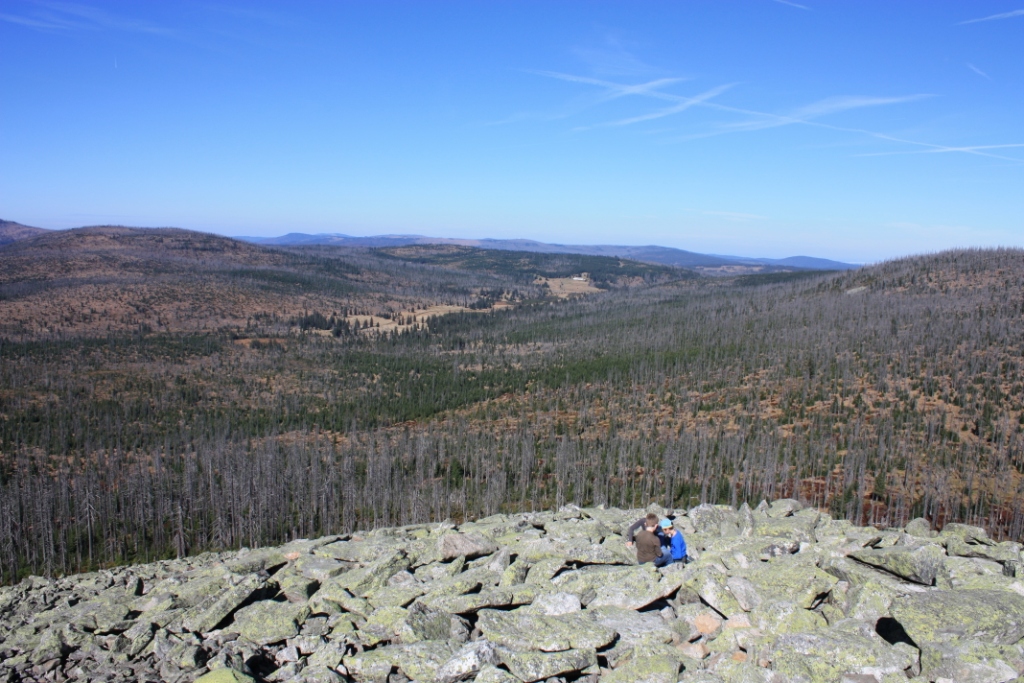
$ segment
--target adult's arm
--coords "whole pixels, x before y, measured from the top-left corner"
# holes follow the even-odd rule
[[[634,536],[636,532],[643,526],[645,522],[645,518],[641,518],[635,522],[627,529],[625,537],[628,544],[634,542]]]

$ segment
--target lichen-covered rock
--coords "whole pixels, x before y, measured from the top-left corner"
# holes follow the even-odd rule
[[[481,569],[473,569],[442,579],[428,583],[427,592],[422,600],[426,602],[441,597],[462,595],[479,590],[486,585],[494,585],[500,581],[500,575]]]
[[[803,561],[796,556],[787,556],[769,563],[759,563],[745,570],[740,570],[734,574],[748,580],[762,601],[767,600],[771,601],[788,600],[795,602],[805,609],[811,607],[830,592],[833,586],[838,582],[837,578],[823,571],[810,562]]]
[[[915,548],[902,546],[883,548],[867,549],[851,553],[850,557],[870,565],[887,571],[910,581],[930,586],[935,584],[936,577],[942,569],[945,556],[943,549],[937,545],[927,544]]]
[[[565,564],[565,559],[560,555],[553,557],[542,557],[536,560],[529,569],[525,579],[525,583],[538,584],[543,585],[549,583],[562,568]]]
[[[492,665],[484,665],[474,679],[474,683],[522,683],[520,679],[511,675],[508,671]]]
[[[455,614],[469,614],[487,608],[511,606],[515,604],[523,604],[512,590],[488,589],[479,592],[452,596],[444,596],[429,601],[429,605],[433,608]]]
[[[359,682],[366,681],[376,683],[386,681],[394,668],[398,669],[410,679],[420,681],[432,681],[436,676],[438,671],[451,657],[451,649],[447,643],[442,641],[425,641],[417,643],[386,646],[345,657],[343,663],[350,674]]]
[[[625,575],[622,580],[605,584],[597,596],[588,602],[588,607],[612,606],[627,609],[641,609],[662,598],[667,597],[679,589],[684,581],[679,573],[660,576],[657,571],[641,566]]]
[[[606,646],[616,638],[616,632],[610,629],[588,621],[585,617],[574,614],[559,616],[545,616],[519,611],[506,612],[494,610],[482,610],[478,616],[477,626],[487,640],[512,650],[537,650],[545,652],[556,652],[574,649],[596,649]]]
[[[1021,544],[1007,542],[996,544],[990,544],[968,543],[954,536],[947,539],[946,544],[947,553],[952,556],[987,559],[1003,563],[1020,561]]]
[[[509,563],[502,572],[502,575],[498,585],[502,588],[524,583],[529,571],[531,564],[518,557],[514,562]]]
[[[769,506],[766,512],[767,516],[772,519],[787,517],[794,513],[804,509],[804,506],[798,501],[791,499],[779,499],[772,502]]]
[[[996,543],[990,539],[985,529],[980,527],[957,523],[951,523],[944,526],[940,535],[941,540],[947,540],[951,538],[956,538],[964,542],[979,544],[988,544],[993,545]]]
[[[497,550],[497,545],[491,540],[479,534],[463,533],[448,533],[441,536],[437,542],[437,549],[440,561],[446,562],[460,556],[472,558],[491,554]]]
[[[316,613],[333,613],[341,610],[366,618],[373,610],[372,605],[367,601],[353,595],[339,582],[329,580],[320,586],[319,590],[311,597],[308,603],[311,610]]]
[[[766,518],[757,522],[755,532],[757,536],[776,537],[781,537],[801,543],[809,543],[814,541],[817,526],[820,520],[820,514],[816,510],[808,509],[787,517]]]
[[[297,558],[291,566],[293,571],[307,578],[320,582],[341,574],[349,568],[347,564],[328,557],[305,555]]]
[[[406,607],[417,598],[425,594],[427,588],[416,583],[408,585],[389,586],[366,593],[366,601],[375,608],[384,607]]]
[[[1008,591],[986,590],[965,590],[961,591],[935,591],[906,596],[894,600],[891,609],[892,615],[916,644],[931,642],[961,640],[986,642],[998,645],[1011,645],[1024,638],[1024,596]]]
[[[735,526],[738,532],[740,519],[738,513],[729,506],[701,505],[690,510],[687,515],[691,521],[696,533],[707,533],[716,534],[720,532],[723,523]]]
[[[524,608],[525,611],[550,616],[569,614],[574,612],[578,612],[583,608],[579,597],[572,593],[560,592],[555,593],[548,593],[542,594],[536,597],[528,608]]]
[[[196,679],[195,683],[255,683],[255,679],[252,677],[239,671],[229,668],[218,668]]]
[[[384,607],[374,610],[359,629],[359,636],[362,643],[367,646],[373,646],[383,641],[391,641],[399,632],[400,626],[407,616],[409,611],[400,607]]]
[[[627,579],[636,570],[631,567],[625,567],[602,565],[593,565],[563,572],[553,579],[550,583],[556,590],[576,594],[584,606],[608,585],[619,583]]]
[[[323,545],[313,550],[313,554],[347,562],[369,564],[402,548],[403,544],[402,540],[397,538],[378,537],[371,540],[342,540]]]
[[[210,596],[184,612],[181,616],[181,624],[185,630],[203,633],[211,631],[227,618],[231,613],[266,587],[266,581],[257,574],[246,576],[237,584],[226,587],[222,586],[220,590],[213,592]]]
[[[798,552],[800,547],[799,543],[788,538],[776,537],[756,537],[748,539],[739,540],[731,538],[727,539],[714,539],[705,546],[705,551],[702,558],[708,561],[713,558],[719,561],[729,570],[746,569],[774,559]]]
[[[516,678],[525,683],[543,680],[562,674],[577,672],[597,666],[597,656],[595,650],[579,650],[575,649],[556,652],[522,652],[500,647],[496,650],[500,660]]]
[[[679,659],[665,656],[639,656],[631,660],[602,677],[603,683],[675,683],[680,668]]]
[[[280,592],[288,601],[301,603],[307,601],[319,589],[320,581],[309,578],[297,572],[288,572],[275,575],[275,580],[279,587]]]
[[[757,587],[748,578],[741,576],[732,576],[727,579],[725,588],[730,592],[737,601],[742,609],[747,611],[751,611],[764,602],[765,598],[761,594]]]
[[[943,678],[961,683],[1003,683],[1017,680],[1022,657],[1020,646],[997,646],[990,643],[967,640],[961,640],[957,642],[933,642],[922,644],[920,650],[921,674],[929,680],[938,680]],[[1019,667],[1014,667],[1010,662],[1016,662]]]
[[[299,622],[310,612],[306,605],[266,600],[256,602],[236,612],[230,628],[251,642],[261,645],[280,642],[299,633]]]
[[[904,652],[893,647],[876,635],[872,636],[847,631],[829,630],[810,633],[785,634],[778,637],[772,646],[769,655],[773,671],[792,678],[803,676],[810,681],[837,681],[843,676],[849,674],[872,675],[879,679],[883,675],[901,673],[913,664],[911,657]]]
[[[242,575],[252,574],[262,571],[270,571],[287,563],[287,559],[279,548],[262,548],[254,550],[241,550],[233,557],[224,562],[224,568],[231,572]]]
[[[635,648],[645,649],[653,645],[672,643],[678,633],[673,628],[673,623],[654,613],[643,613],[632,610],[610,607],[599,607],[586,610],[579,615],[591,620],[599,626],[618,634],[617,646],[620,644]]]
[[[904,529],[906,534],[920,538],[933,538],[938,536],[938,532],[934,531],[931,524],[927,519],[921,518],[917,518],[909,521]]]
[[[497,664],[499,660],[494,647],[491,643],[485,640],[481,640],[466,644],[436,671],[436,683],[454,683],[469,678],[481,670],[484,666]]]
[[[606,525],[598,520],[590,518],[585,519],[575,518],[567,520],[555,521],[545,524],[545,530],[548,536],[555,540],[570,542],[584,541],[590,544],[599,544],[608,536],[612,534],[612,530]]]
[[[401,625],[400,635],[403,642],[407,643],[423,641],[440,641],[449,639],[451,627],[451,617],[449,613],[430,608],[421,603],[415,603],[407,610],[404,621]]]
[[[793,602],[779,601],[763,603],[757,606],[750,614],[750,623],[762,632],[768,634],[785,634],[817,631],[828,626],[826,621],[820,613],[808,610]]]
[[[839,595],[835,589],[830,595],[830,602],[842,608],[848,617],[871,621],[889,615],[889,607],[896,597],[924,592],[931,590],[917,583],[907,581],[890,573],[844,557],[831,557],[821,562],[821,568],[845,582],[845,595]]]
[[[1003,564],[992,560],[978,558],[956,557],[948,557],[945,561],[945,577],[948,581],[948,588],[961,590],[968,589],[995,589],[1020,591],[1012,585],[1018,578],[1006,576]]]
[[[341,588],[345,588],[354,595],[361,597],[373,590],[383,588],[391,577],[399,572],[407,569],[411,563],[404,550],[398,549],[387,554],[376,561],[362,568],[352,570],[331,578],[334,584]]]
[[[727,573],[712,565],[703,565],[699,563],[687,568],[687,576],[683,584],[692,590],[706,603],[723,615],[728,616],[745,611],[736,598],[729,589],[727,583],[730,578]]]
[[[775,672],[758,666],[754,663],[740,657],[724,657],[714,665],[714,679],[709,679],[726,683],[794,683],[795,679],[791,680]],[[685,678],[681,680],[687,681],[691,680]],[[877,679],[871,679],[876,683]]]

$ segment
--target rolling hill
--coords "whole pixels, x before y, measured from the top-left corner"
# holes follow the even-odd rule
[[[592,290],[690,276],[678,269],[604,257],[488,251],[466,247],[404,246],[401,252],[320,246],[270,247],[214,235],[169,228],[138,228],[100,226],[61,231],[30,232],[0,248],[0,334],[12,340],[132,332],[192,332],[203,330],[284,329],[310,311],[325,312],[325,319],[393,328],[396,317],[408,318],[473,308],[477,310],[526,298],[538,300],[551,295],[551,282],[588,272]]]
[[[43,229],[27,226],[15,222],[0,219],[0,245],[7,244],[16,241],[39,235],[47,231]]]

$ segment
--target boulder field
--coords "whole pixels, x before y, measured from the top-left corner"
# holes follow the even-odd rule
[[[425,524],[290,542],[280,547],[216,553],[52,579],[32,577],[0,590],[0,681],[164,681],[170,683],[245,683],[255,681],[343,682],[612,683],[893,683],[910,680],[944,683],[1024,683],[1024,579],[1020,543],[992,541],[981,528],[949,523],[939,534],[920,518],[903,529],[860,528],[789,499],[755,508],[702,505],[689,510],[651,509],[685,534],[692,562],[660,568],[637,564],[622,535],[646,510],[565,507],[555,512],[497,515],[462,524]]]

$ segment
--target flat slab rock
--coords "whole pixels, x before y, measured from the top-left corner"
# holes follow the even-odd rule
[[[914,520],[905,531],[856,527],[791,499],[740,508],[706,505],[689,510],[656,510],[686,534],[692,562],[661,568],[636,564],[635,549],[625,546],[625,530],[647,511],[566,507],[557,511],[493,516],[464,524],[424,524],[293,542],[280,547],[217,553],[55,579],[32,577],[0,591],[0,682],[132,680],[177,683],[346,682],[523,683],[576,680],[591,683],[894,683],[898,681],[996,683],[1024,680],[1024,582],[1020,544],[992,541],[980,528],[949,524],[940,534],[925,520]]]

